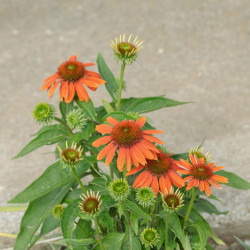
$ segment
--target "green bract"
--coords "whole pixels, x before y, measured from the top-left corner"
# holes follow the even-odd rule
[[[33,111],[33,116],[36,121],[40,124],[51,124],[54,120],[55,112],[55,108],[51,105],[44,102],[40,102],[37,106],[36,105]]]
[[[138,201],[139,205],[142,205],[144,207],[148,207],[154,204],[155,200],[155,194],[153,190],[151,189],[153,188],[148,187],[145,187],[138,189],[136,193],[136,200]]]
[[[83,128],[86,124],[87,119],[85,113],[79,108],[77,109],[71,110],[67,115],[66,119],[68,124],[69,125],[71,129],[83,129]]]

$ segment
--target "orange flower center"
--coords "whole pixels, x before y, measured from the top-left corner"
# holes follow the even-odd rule
[[[147,170],[153,174],[163,174],[168,172],[168,170],[172,168],[172,161],[173,159],[167,156],[168,155],[162,152],[158,153],[157,154],[158,159],[156,160],[147,160],[147,164],[145,166]]]
[[[83,205],[83,210],[89,213],[93,213],[94,212],[98,209],[99,205],[99,201],[95,198],[93,197],[89,197],[83,202],[82,207]]]
[[[129,121],[126,120],[122,121],[116,125],[114,127],[112,131],[112,136],[114,140],[119,146],[123,146],[128,147],[133,145],[141,139],[141,135],[142,133],[140,128],[136,123],[135,121]]]
[[[72,148],[69,148],[65,149],[62,153],[66,160],[73,161],[78,160],[80,158],[79,153],[78,151]]]
[[[69,60],[60,65],[58,69],[58,75],[65,80],[70,81],[76,81],[82,77],[84,76],[84,72],[85,70],[83,65],[81,62]]]
[[[201,180],[205,180],[210,179],[211,176],[213,176],[213,172],[210,167],[204,164],[202,165],[198,164],[200,165],[193,166],[192,170],[192,174],[196,179]]]
[[[136,50],[136,48],[133,44],[125,42],[120,42],[122,43],[117,44],[117,47],[119,51],[122,55],[125,55],[127,51],[127,53],[128,53],[132,51],[133,49]]]
[[[177,195],[173,194],[169,194],[165,196],[164,195],[164,200],[168,207],[172,207],[176,208],[180,203],[179,197]]]

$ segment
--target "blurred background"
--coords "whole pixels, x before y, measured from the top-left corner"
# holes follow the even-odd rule
[[[195,103],[155,111],[148,115],[152,120],[153,125],[166,132],[160,138],[165,141],[168,150],[178,153],[184,152],[199,145],[206,135],[205,148],[211,152],[212,160],[218,165],[224,165],[226,171],[232,171],[250,182],[250,80],[250,6],[248,0],[212,0],[208,1],[192,0],[171,1],[167,0],[152,1],[148,0],[110,0],[102,1],[80,0],[21,0],[0,0],[0,84],[1,88],[0,111],[0,153],[0,205],[4,206],[13,197],[39,176],[54,160],[53,147],[44,147],[22,158],[11,160],[31,139],[30,135],[39,129],[32,116],[32,109],[39,101],[45,101],[58,106],[58,90],[49,101],[46,91],[40,92],[43,80],[54,73],[59,65],[75,53],[82,62],[95,62],[98,52],[102,53],[106,61],[116,76],[119,76],[119,65],[114,61],[113,52],[110,46],[110,39],[122,33],[139,35],[139,39],[144,41],[144,48],[140,51],[137,61],[131,66],[126,68],[125,75],[127,90],[122,97],[138,97],[164,95],[169,98],[181,101],[191,101]],[[250,231],[250,191],[237,190],[224,185],[222,190],[212,190],[223,202],[215,202],[221,211],[230,210],[227,215],[207,216],[211,225],[220,236],[229,243],[234,240],[232,234],[245,238]],[[15,234],[19,233],[19,225],[23,212],[0,212],[0,232]],[[91,97],[95,105],[100,105],[102,97],[110,101],[105,87],[101,86]],[[13,246],[14,240],[6,238],[0,238],[0,249]],[[92,70],[98,70],[95,65]]]

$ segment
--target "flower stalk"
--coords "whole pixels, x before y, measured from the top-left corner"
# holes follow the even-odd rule
[[[71,169],[72,173],[74,176],[76,180],[81,187],[84,193],[88,192],[87,191],[82,182],[78,176],[76,172],[75,168],[72,167]]]
[[[123,79],[125,67],[126,64],[123,62],[121,65],[120,80],[119,85],[118,96],[117,100],[116,109],[117,111],[121,111],[120,110],[121,95],[122,93]]]
[[[73,135],[73,131],[71,129],[67,124],[66,122],[65,122],[61,119],[57,117],[53,118],[58,122],[65,126],[65,127],[67,130],[69,135],[72,136]]]
[[[98,241],[100,246],[102,250],[106,250],[105,249],[102,242],[100,233],[99,229],[99,225],[97,217],[94,217],[95,227],[98,238]]]
[[[169,218],[171,213],[168,212],[167,215],[165,225],[165,231],[166,229],[165,236],[165,243],[164,250],[168,250],[168,230]]]
[[[187,221],[193,205],[193,203],[195,199],[197,191],[197,188],[195,188],[194,187],[193,192],[189,205],[189,206],[184,219],[183,225],[183,229],[185,229]]]

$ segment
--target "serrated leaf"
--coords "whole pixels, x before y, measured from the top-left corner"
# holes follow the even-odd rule
[[[57,188],[65,185],[75,180],[74,177],[71,172],[68,168],[62,169],[62,167],[60,161],[58,161],[47,168],[41,176],[32,183],[20,193],[8,202],[11,203],[26,203],[42,196]],[[78,176],[82,174],[90,168],[90,164],[86,161],[83,160],[79,162],[79,167],[75,169],[78,174]]]
[[[28,207],[22,219],[20,227],[20,232],[18,235],[14,248],[14,250],[26,249],[34,234],[42,223],[50,214],[53,207],[61,202],[64,197],[69,190],[71,185],[71,182],[70,184],[52,191],[49,193],[31,202]]]
[[[98,53],[97,61],[98,69],[99,72],[102,78],[106,81],[105,86],[109,94],[113,100],[115,102],[116,102],[116,98],[118,90],[118,86],[115,78],[112,72],[107,65],[101,53]]]
[[[35,150],[40,147],[44,146],[45,145],[50,145],[58,142],[64,139],[67,135],[66,131],[61,129],[56,128],[53,128],[46,130],[37,135],[38,136],[31,141],[14,157],[12,158],[15,159],[21,157]]]
[[[250,189],[250,182],[247,181],[235,174],[231,172],[226,172],[228,171],[220,170],[222,171],[218,171],[217,174],[225,177],[228,178],[228,183],[224,183],[227,185],[238,189],[246,190]]]

